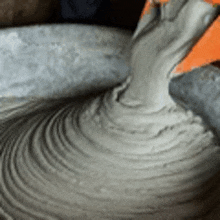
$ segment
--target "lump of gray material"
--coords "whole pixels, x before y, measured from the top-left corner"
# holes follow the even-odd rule
[[[101,26],[89,25],[79,25],[75,24],[55,25],[39,25],[14,28],[0,29],[0,108],[2,103],[6,104],[11,100],[19,100],[31,98],[49,98],[72,97],[82,93],[86,93],[98,88],[102,89],[110,87],[122,81],[126,78],[129,71],[129,67],[126,61],[124,50],[130,40],[132,33],[128,31]]]
[[[173,99],[179,104],[186,109],[190,109],[196,114],[202,117],[206,125],[213,130],[214,133],[220,138],[220,68],[210,65],[202,67],[197,68],[185,74],[172,78],[169,85],[169,92]]]

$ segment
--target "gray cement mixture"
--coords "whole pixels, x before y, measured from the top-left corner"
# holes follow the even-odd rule
[[[94,26],[72,25],[59,26],[53,25],[1,30],[0,65],[1,70],[0,91],[1,96],[0,127],[1,135],[0,156],[0,193],[0,219],[50,219],[119,220],[128,219],[141,220],[174,219],[177,213],[180,218],[193,216],[199,218],[196,214],[206,215],[211,207],[219,203],[219,188],[216,184],[220,178],[219,171],[220,160],[216,137],[204,126],[200,117],[195,117],[190,110],[186,111],[178,105],[161,109],[160,111],[150,114],[140,107],[133,108],[125,107],[117,102],[120,92],[126,84],[119,85],[128,76],[130,69],[125,48],[130,41],[131,33],[120,30]],[[197,90],[201,85],[193,73],[173,79],[170,85],[170,93],[179,101],[184,93],[191,94],[190,98],[178,103],[191,108],[195,97],[207,97],[205,89],[201,95]],[[190,76],[195,84],[190,91],[181,87],[189,78]],[[211,67],[209,70],[217,75],[219,70]],[[206,80],[203,88],[209,88],[210,80]],[[217,213],[212,219],[218,220]],[[97,94],[104,89],[106,93]],[[210,97],[210,103],[216,98]],[[109,89],[117,85],[113,91]],[[195,104],[194,109],[201,104]],[[206,198],[207,190],[210,194]]]
[[[50,25],[2,29],[0,32],[0,104],[7,104],[6,100],[13,99],[19,100],[33,98],[45,98],[72,97],[84,93],[109,88],[122,81],[127,77],[129,70],[129,66],[125,58],[124,50],[129,43],[132,33],[114,28],[109,28],[102,26],[92,26],[72,24],[73,25]]]

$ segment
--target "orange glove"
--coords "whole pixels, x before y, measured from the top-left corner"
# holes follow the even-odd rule
[[[202,37],[193,48],[191,51],[182,62],[178,64],[174,71],[176,73],[181,73],[189,71],[191,71],[193,68],[203,66],[218,60],[220,60],[220,16],[219,16],[206,31]],[[143,17],[145,13],[150,13],[150,6],[151,6],[157,3],[166,3],[170,1],[168,0],[152,0],[150,1],[146,1],[146,3],[143,12],[142,10],[141,18]],[[204,1],[213,5],[214,8],[217,4],[220,4],[220,0],[204,0]]]

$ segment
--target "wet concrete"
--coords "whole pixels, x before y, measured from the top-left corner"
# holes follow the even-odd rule
[[[32,98],[63,98],[73,97],[80,94],[89,93],[102,89],[107,89],[124,80],[129,72],[129,66],[124,49],[128,45],[131,35],[130,33],[119,30],[100,27],[93,27],[74,25],[68,25],[66,26],[36,26],[24,29],[6,29],[2,31],[0,37],[1,41],[0,60],[1,76],[0,85],[1,102],[2,106],[14,104],[21,100],[26,101]],[[213,67],[206,67],[191,72],[182,76],[172,79],[170,85],[170,92],[177,101],[186,108],[194,109],[195,112],[202,114],[207,114],[207,124],[210,121],[216,122],[216,128],[219,123],[215,119],[218,115],[218,108],[219,70]],[[51,115],[51,118],[44,119],[49,116],[49,110],[40,113],[35,117],[23,117],[23,120],[11,121],[11,125],[2,124],[1,128],[3,132],[2,142],[2,146],[8,146],[5,151],[10,153],[10,147],[17,146],[17,152],[21,152],[21,154],[10,154],[10,160],[3,154],[4,161],[1,166],[7,171],[4,173],[10,173],[11,165],[20,163],[22,168],[23,162],[27,160],[23,148],[28,153],[32,152],[35,146],[38,153],[38,146],[43,143],[43,136],[40,136],[35,128],[40,125],[40,129],[47,131],[54,137],[60,137],[60,130],[67,131],[59,119],[56,114]],[[57,189],[61,189],[63,182],[57,182],[57,172],[51,175],[51,170],[47,169],[44,176],[50,180],[42,188],[40,180],[38,190],[51,191],[52,196],[57,193],[61,193]],[[195,152],[190,149],[185,151],[185,147],[190,147],[190,144],[186,144],[182,141],[182,147],[177,145],[181,151],[175,151],[175,156],[171,156],[170,152],[165,150],[161,151],[167,153],[167,158],[173,159],[179,164],[180,172],[182,168],[181,163],[182,159],[177,157],[184,156],[184,152]],[[219,167],[218,160],[216,152],[219,148],[214,148],[216,151],[210,156],[204,151],[206,158],[205,163],[203,155],[199,160],[199,166],[195,166],[195,174],[199,173],[196,168],[200,169],[212,159],[217,158],[213,168]],[[22,180],[26,178],[23,185],[29,190],[37,182],[34,175],[27,176],[25,172],[21,172]],[[4,175],[4,181],[5,185],[10,184],[9,191],[14,189],[15,195],[18,191],[10,179],[17,179]],[[187,138],[191,135],[192,140],[194,140],[196,129],[201,129],[195,125],[188,130]],[[199,177],[208,179],[208,174],[212,174],[207,166]],[[82,185],[83,191],[91,186],[92,180],[78,183]],[[64,175],[71,179],[67,188],[72,186],[73,177],[65,174],[61,168],[61,180]],[[52,145],[49,138],[42,149],[48,149],[44,146],[56,147],[56,143]],[[108,195],[119,197],[124,201],[120,194],[113,187],[115,195],[112,192]],[[31,169],[36,171],[36,167],[31,167],[34,163],[30,163],[26,166],[23,166],[27,172],[30,164]],[[207,150],[210,151],[210,147],[204,142],[209,139],[204,135],[203,141],[198,142],[207,145]],[[130,170],[127,170],[127,163],[121,173],[130,175]],[[179,125],[177,122],[177,130],[169,131],[175,136],[172,140],[176,141],[176,136],[173,131],[178,133]],[[54,209],[53,204],[48,204],[52,211],[62,212],[58,208]],[[71,115],[61,110],[62,119]],[[89,129],[84,120],[83,127],[95,133],[96,129]],[[54,190],[50,187],[52,182],[60,186]],[[23,143],[18,142],[21,132],[24,136]],[[165,170],[171,171],[169,166],[160,169],[162,173]],[[70,135],[72,142],[75,143],[76,139],[73,135]],[[113,169],[111,173],[117,176],[117,169]],[[55,123],[58,129],[52,129],[51,124]],[[60,152],[59,145],[57,145],[57,155],[60,156]],[[195,176],[193,175],[188,183],[195,181]],[[29,111],[33,113],[34,106],[29,106]],[[105,188],[99,188],[101,193],[106,193]],[[84,161],[73,152],[75,157],[80,161]],[[163,116],[157,123],[161,123],[161,120],[168,120]],[[103,162],[97,165],[102,170],[103,166]],[[136,190],[133,194],[135,199],[138,198]],[[184,179],[190,179],[187,171]],[[70,196],[68,189],[64,198]],[[34,137],[37,137],[31,146],[30,144]],[[106,171],[111,166],[106,163]],[[30,188],[26,187],[26,182],[30,183]],[[69,154],[63,156],[64,162]],[[152,173],[159,174],[154,169],[153,167]],[[91,161],[88,161],[88,167],[91,167]],[[94,206],[94,201],[91,201],[91,207]],[[59,163],[56,159],[54,167]],[[162,158],[158,162],[163,161],[163,154],[161,154]],[[213,137],[208,132],[207,137]],[[70,144],[70,149],[76,145]],[[201,149],[201,144],[199,144],[197,149]],[[133,176],[137,175],[136,168]],[[144,159],[143,163],[146,167],[146,162]],[[45,104],[48,108],[49,101]],[[181,117],[177,117],[176,123]],[[67,124],[67,128],[73,124]],[[80,113],[81,107],[77,108]],[[132,191],[128,190],[125,195]],[[215,114],[212,119],[213,110]],[[73,206],[70,204],[71,212]],[[42,123],[39,123],[38,116]],[[156,153],[155,158],[159,159]],[[88,119],[88,124],[92,121]],[[202,135],[207,133],[202,131]],[[15,140],[16,145],[11,140]],[[65,144],[70,143],[65,140]],[[26,144],[30,148],[25,148]],[[122,160],[118,160],[119,165]],[[139,177],[143,177],[142,172]],[[169,187],[173,188],[169,182]],[[59,108],[60,102],[56,107]],[[67,123],[72,120],[66,120]],[[194,158],[193,155],[188,158]],[[115,154],[117,158],[119,154]],[[40,201],[40,205],[44,204]],[[53,181],[53,176],[56,181]]]
[[[19,99],[42,98],[72,97],[82,93],[86,93],[95,90],[106,89],[124,80],[128,74],[130,66],[126,63],[124,50],[128,44],[131,36],[131,32],[122,30],[115,28],[109,28],[102,26],[92,26],[72,24],[65,25],[47,25],[16,28],[8,28],[0,30],[0,103],[5,102],[10,99],[14,101]]]
[[[130,68],[125,51],[126,46],[129,44],[132,32],[115,28],[109,28],[102,26],[69,24],[57,25],[53,25],[37,25],[29,27],[11,28],[1,29],[0,36],[0,99],[1,107],[12,103],[22,102],[31,98],[41,98],[72,97],[84,93],[88,93],[103,89],[107,89],[123,81],[129,73]],[[220,78],[220,71],[218,67],[210,66],[198,68],[188,73],[173,78],[170,83],[170,93],[174,100],[185,108],[193,110],[197,114],[201,116],[206,124],[210,126],[218,136],[220,132],[219,106]]]
[[[205,124],[209,126],[218,137],[220,137],[220,69],[213,65],[209,65],[199,68],[197,68],[185,74],[180,75],[172,79],[169,86],[170,93],[174,100],[182,106],[187,109],[191,109],[196,114],[202,117]]]

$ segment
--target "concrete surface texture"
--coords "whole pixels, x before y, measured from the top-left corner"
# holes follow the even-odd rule
[[[81,92],[87,92],[96,89],[101,89],[108,88],[124,80],[129,72],[129,67],[125,60],[124,50],[128,44],[131,36],[131,32],[102,26],[90,26],[74,24],[70,25],[57,25],[37,26],[1,30],[0,35],[0,68],[1,72],[0,77],[0,103],[7,103],[5,98],[12,100],[23,100],[29,98],[37,97],[41,98],[68,97],[73,96]]]
[[[191,110],[186,111],[178,105],[166,106],[158,111],[150,113],[140,106],[127,106],[120,103],[119,98],[128,85],[130,78],[121,84],[129,74],[130,68],[125,48],[131,39],[131,32],[94,26],[76,25],[52,25],[0,30],[0,92],[1,96],[0,123],[0,218],[22,220],[26,219],[105,220],[114,220],[203,219],[219,219],[219,207],[214,211],[220,201],[219,172],[220,161],[219,157],[220,151],[216,137],[203,123],[200,117],[195,117]],[[210,108],[218,93],[218,68],[207,67],[199,69],[203,73],[210,71],[212,76],[201,82],[193,72],[171,80],[170,91],[176,99],[181,101],[182,97],[190,97],[183,101],[185,108],[196,110],[208,98]],[[216,88],[216,96],[210,96],[209,88]],[[93,95],[103,89],[108,91]],[[191,90],[184,87],[186,83]],[[200,112],[210,113],[204,109]],[[192,85],[186,82],[192,81]],[[115,89],[109,89],[116,85]]]
[[[172,79],[169,86],[170,93],[176,102],[186,109],[191,109],[195,114],[200,115],[203,119],[204,123],[209,126],[218,137],[220,137],[220,94],[219,96],[220,88],[220,69],[212,65],[208,65],[200,68],[197,68],[186,74],[183,74]]]

